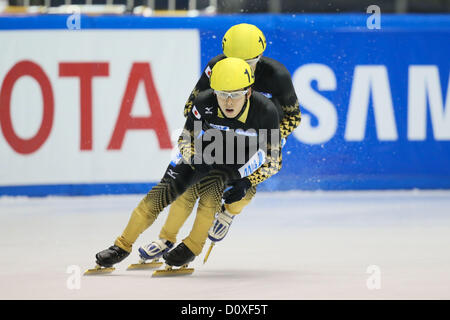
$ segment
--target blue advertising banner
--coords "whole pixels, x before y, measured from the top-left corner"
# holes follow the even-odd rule
[[[245,22],[257,25],[265,34],[268,46],[264,54],[283,63],[291,74],[300,104],[302,119],[300,126],[288,139],[283,151],[283,167],[279,173],[260,185],[259,190],[319,190],[402,189],[449,189],[450,183],[450,15],[381,15],[378,27],[368,24],[369,14],[340,14],[336,15],[229,15],[209,17],[159,17],[149,18],[129,16],[80,16],[81,31],[94,29],[198,29],[200,38],[200,73],[211,58],[221,53],[221,39],[228,28],[235,24]],[[157,181],[151,181],[147,184],[124,181],[122,183],[0,186],[0,195],[22,195],[127,193],[146,192]],[[31,17],[0,17],[0,33],[12,30],[31,30],[67,29],[67,16],[35,16]]]

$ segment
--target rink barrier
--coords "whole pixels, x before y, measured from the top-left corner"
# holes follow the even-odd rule
[[[32,197],[59,196],[80,196],[126,194],[145,194],[157,183],[95,183],[93,184],[62,184],[40,185],[6,186],[8,187],[0,186],[0,196],[28,196]]]
[[[88,196],[109,195],[132,194],[146,194],[158,183],[93,183],[91,184],[60,184],[38,185],[6,186],[0,186],[0,196],[24,196],[35,197],[58,196]],[[362,191],[377,190],[400,190],[419,189],[424,190],[449,189],[448,184],[441,179],[425,178],[419,181],[420,188],[411,188],[411,185],[418,184],[417,179],[411,180],[397,179],[393,177],[393,182],[388,189],[384,179],[375,178],[358,181],[343,178],[337,179],[330,178],[329,180],[325,179],[325,183],[321,183],[316,181],[303,183],[301,188],[294,189],[285,184],[273,185],[266,183],[260,184],[257,188],[257,192],[266,192],[298,190],[311,191],[351,191],[358,190]]]

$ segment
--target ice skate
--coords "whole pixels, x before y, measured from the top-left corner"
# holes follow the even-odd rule
[[[103,267],[97,264],[94,268],[86,270],[84,273],[84,275],[92,275],[107,274],[111,273],[116,269],[113,267]]]
[[[211,252],[216,242],[212,241],[211,242],[210,246],[204,258],[203,263],[204,264],[206,263]]]
[[[85,271],[84,275],[105,274],[113,272],[115,269],[113,265],[120,262],[130,254],[126,251],[117,246],[114,245],[96,254],[96,262],[97,264],[95,268]]]
[[[188,264],[195,259],[195,255],[184,243],[180,243],[179,245],[172,250],[167,252],[163,254],[163,258],[165,259],[166,265],[165,269],[161,270],[157,270],[153,273],[153,277],[162,276],[188,275],[194,273],[194,268],[188,268]],[[175,267],[181,267],[179,268],[173,268]]]
[[[213,248],[216,242],[223,240],[226,235],[227,234],[234,217],[234,215],[230,214],[225,208],[223,204],[222,205],[221,211],[217,213],[216,218],[213,224],[208,233],[208,238],[212,241],[203,261],[204,265],[206,263]]]
[[[208,237],[211,241],[216,242],[223,240],[227,233],[228,233],[229,229],[234,217],[234,215],[230,214],[225,208],[223,204],[222,206],[222,210],[221,211],[217,213],[216,218],[213,224],[208,233]]]
[[[159,277],[172,276],[189,275],[193,273],[194,272],[194,268],[188,268],[187,264],[177,268],[175,268],[171,266],[167,265],[166,266],[165,268],[161,270],[157,270],[153,272],[152,277]]]
[[[167,240],[161,239],[152,242],[148,245],[141,247],[138,249],[140,257],[139,263],[135,264],[131,264],[126,270],[142,270],[153,269],[158,268],[163,265],[163,262],[160,262],[159,259],[166,251],[173,247],[173,243]],[[147,260],[151,260],[150,262],[146,262]]]

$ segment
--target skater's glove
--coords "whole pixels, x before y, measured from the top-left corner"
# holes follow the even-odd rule
[[[244,178],[237,180],[229,184],[228,183],[228,188],[226,188],[224,193],[223,196],[223,200],[224,198],[226,204],[229,204],[240,200],[246,195],[247,191],[251,186],[251,182],[247,178]]]

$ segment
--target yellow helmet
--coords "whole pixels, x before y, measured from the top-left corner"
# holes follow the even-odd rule
[[[237,58],[225,58],[216,63],[212,69],[211,74],[210,81],[210,85],[212,89],[220,91],[235,91],[244,88],[248,87],[254,83],[254,75],[252,70],[248,63],[241,59]]]
[[[223,53],[228,57],[240,58],[246,60],[255,58],[264,52],[266,48],[266,40],[264,34],[256,26],[249,24],[243,23],[232,26],[225,34],[222,41],[222,45]]]

